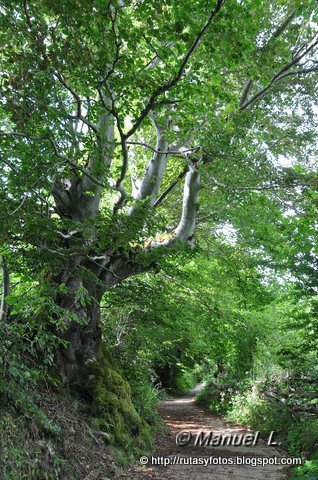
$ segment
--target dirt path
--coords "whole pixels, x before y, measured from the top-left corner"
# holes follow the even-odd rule
[[[155,452],[148,460],[146,466],[136,468],[129,472],[126,478],[144,480],[250,480],[286,480],[288,476],[288,469],[280,465],[250,465],[258,461],[264,462],[277,456],[278,462],[285,454],[260,439],[255,446],[194,446],[195,437],[202,431],[209,434],[212,430],[214,436],[219,435],[234,435],[241,434],[245,435],[254,433],[240,427],[228,424],[219,417],[213,415],[194,404],[194,396],[202,386],[199,385],[184,397],[162,402],[161,413],[169,429],[168,433],[157,435]],[[189,435],[189,431],[193,439],[188,445],[179,447],[176,443],[176,437],[185,442]],[[245,458],[246,465],[234,465],[229,464],[232,458],[235,462],[238,457]],[[213,462],[205,467],[197,462]],[[217,465],[213,464],[217,457],[222,464]],[[166,462],[166,465],[154,464]],[[146,463],[144,456],[141,461]],[[215,460],[208,460],[213,456]]]

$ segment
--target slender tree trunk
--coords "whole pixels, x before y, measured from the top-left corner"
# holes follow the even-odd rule
[[[6,262],[4,257],[1,258],[2,278],[2,293],[1,297],[0,316],[0,320],[2,321],[6,321],[8,314],[8,303],[6,302],[6,298],[9,293],[10,284],[9,273]]]

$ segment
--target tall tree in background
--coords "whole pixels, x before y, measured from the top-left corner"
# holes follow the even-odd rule
[[[276,189],[302,189],[303,177],[298,171],[278,170],[275,161],[281,155],[309,163],[314,153],[315,108],[314,104],[315,82],[318,66],[317,50],[316,1],[247,1],[221,0],[209,2],[199,0],[165,1],[48,1],[1,1],[1,174],[1,243],[20,260],[20,270],[26,269],[45,286],[55,305],[53,324],[67,343],[57,354],[58,368],[66,384],[79,383],[79,373],[94,361],[100,346],[100,303],[104,292],[131,275],[152,268],[160,256],[193,242],[196,223],[223,225],[230,222],[236,226],[245,222],[246,194],[256,192],[255,197],[249,197],[250,211],[260,221],[264,197],[257,193],[268,192],[268,199]],[[251,229],[249,240],[254,242],[255,230]],[[200,193],[200,215],[197,219],[199,189]]]

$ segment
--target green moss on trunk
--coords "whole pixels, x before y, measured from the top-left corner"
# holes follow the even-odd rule
[[[109,355],[103,347],[100,351],[97,361],[90,366],[88,374],[87,391],[91,400],[91,412],[100,428],[110,434],[109,441],[124,448],[128,451],[141,450],[148,450],[151,446],[151,428],[140,416],[132,402],[130,385],[123,377]]]

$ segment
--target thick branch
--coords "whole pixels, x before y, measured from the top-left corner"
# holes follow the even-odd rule
[[[115,215],[121,207],[125,204],[127,193],[122,184],[126,176],[128,168],[128,150],[126,140],[121,123],[121,119],[115,106],[115,99],[113,95],[112,91],[107,81],[105,83],[109,97],[108,101],[109,101],[110,108],[104,102],[104,105],[108,112],[112,115],[116,122],[116,124],[120,137],[120,142],[122,154],[122,165],[120,174],[113,188],[120,193],[120,197],[115,204],[113,210]]]
[[[121,145],[123,161],[120,175],[116,182],[114,189],[120,193],[120,196],[113,209],[115,215],[118,211],[125,203],[126,198],[127,194],[126,190],[121,185],[126,175],[128,167],[128,151],[125,139],[122,135],[121,138]]]
[[[116,142],[114,139],[114,122],[115,118],[112,112],[112,99],[104,95],[102,91],[99,88],[99,95],[104,111],[99,116],[99,121],[97,125],[98,132],[97,137],[99,148],[99,154],[93,156],[87,165],[86,171],[90,175],[83,178],[83,190],[96,190],[96,185],[98,185],[91,177],[95,178],[99,175],[102,179],[105,178],[111,166]]]
[[[183,196],[182,216],[179,224],[175,231],[176,237],[180,240],[187,241],[193,236],[195,228],[197,209],[197,205],[198,195],[200,187],[200,177],[197,166],[197,163],[189,162],[189,170],[186,175]]]
[[[154,207],[156,207],[160,205],[169,194],[172,191],[182,178],[184,178],[189,169],[188,165],[186,165],[183,169],[178,175],[164,191],[156,201],[154,205]],[[182,151],[184,154],[193,152],[193,153],[201,150],[202,151],[202,155],[201,162],[203,164],[209,163],[214,160],[214,156],[199,147],[193,147],[195,148],[183,149]]]
[[[168,151],[169,144],[165,137],[165,131],[168,126],[169,120],[166,118],[164,127],[159,123],[155,115],[152,115],[152,119],[157,135],[157,141],[155,151],[147,167],[136,196],[136,200],[143,200],[149,197],[149,205],[153,206],[156,200],[158,193],[166,168],[168,156],[166,152]]]

